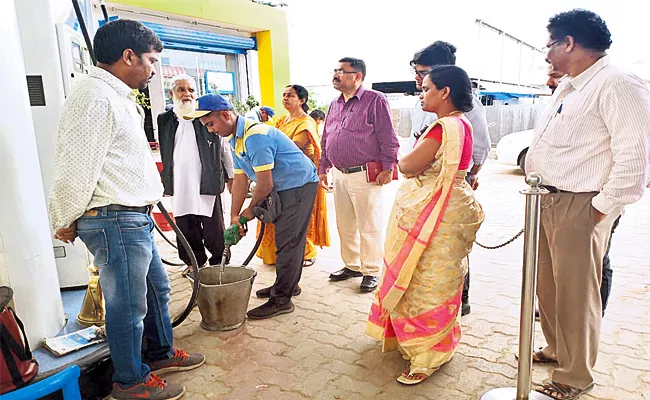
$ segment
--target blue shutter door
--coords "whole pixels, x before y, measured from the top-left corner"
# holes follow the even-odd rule
[[[165,48],[178,50],[222,54],[245,54],[247,50],[252,50],[256,49],[256,42],[254,38],[241,37],[217,34],[212,32],[200,31],[168,26],[149,22],[141,22],[146,26],[154,31],[164,43]]]

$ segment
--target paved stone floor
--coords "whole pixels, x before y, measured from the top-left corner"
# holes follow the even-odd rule
[[[303,293],[293,300],[297,308],[294,313],[263,321],[248,321],[238,330],[226,333],[208,332],[199,327],[200,317],[197,309],[175,332],[176,345],[187,350],[204,352],[207,357],[207,365],[195,371],[170,375],[166,378],[183,383],[187,388],[186,399],[399,399],[476,399],[487,389],[515,384],[516,362],[513,354],[517,351],[522,249],[522,239],[500,250],[486,250],[476,247],[471,255],[471,314],[463,318],[463,334],[460,346],[453,360],[422,384],[412,387],[400,386],[394,379],[407,365],[397,353],[382,354],[379,343],[364,335],[363,330],[373,294],[358,293],[359,279],[336,283],[328,282],[329,273],[340,268],[332,195],[328,195],[330,222],[332,229],[332,247],[321,250],[315,265],[304,269],[301,285]],[[650,400],[650,247],[647,242],[650,223],[650,195],[646,195],[642,200],[628,209],[613,239],[611,256],[614,267],[614,283],[609,307],[603,323],[601,346],[596,369],[596,387],[586,399],[627,399]],[[478,235],[483,244],[496,244],[506,240],[523,227],[524,196],[517,192],[525,187],[521,172],[490,160],[481,174],[481,186],[476,193],[486,212],[486,219]],[[187,298],[188,286],[179,275],[179,268],[170,268],[174,293],[172,306],[176,311]],[[250,265],[259,272],[253,290],[270,285],[274,279],[274,268],[254,260]],[[234,249],[233,263],[242,261],[253,246],[252,234]],[[540,382],[548,377],[551,368],[535,366],[532,380]],[[387,215],[398,184],[392,183],[387,190],[385,208]],[[173,259],[173,249],[161,241],[161,251],[166,258]],[[544,342],[538,323],[536,329],[536,347]],[[253,295],[249,305],[253,307],[263,303]]]

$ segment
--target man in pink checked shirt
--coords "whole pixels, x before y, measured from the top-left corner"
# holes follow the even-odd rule
[[[326,189],[329,185],[327,174],[331,168],[333,172],[333,186],[337,225],[341,243],[341,257],[346,267],[331,274],[330,281],[342,281],[357,277],[363,277],[360,287],[361,292],[373,292],[377,287],[378,277],[383,261],[383,237],[382,232],[383,210],[383,186],[391,182],[394,168],[396,168],[399,144],[392,124],[390,107],[385,96],[373,90],[364,88],[362,84],[366,74],[366,66],[363,60],[347,57],[339,60],[339,65],[333,72],[333,87],[341,92],[340,96],[331,103],[326,119],[321,143],[322,151],[319,173],[321,183]],[[369,162],[381,162],[382,170],[373,182],[367,182],[365,164]]]

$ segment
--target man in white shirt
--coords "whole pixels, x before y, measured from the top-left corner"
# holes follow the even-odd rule
[[[472,162],[466,177],[467,181],[475,191],[479,186],[478,173],[488,157],[491,145],[487,124],[485,108],[476,96],[473,96],[473,109],[465,115],[472,125],[473,151]],[[437,41],[416,53],[410,63],[415,74],[416,88],[422,91],[422,81],[435,65],[455,65],[456,59],[456,46],[443,41]],[[437,114],[423,111],[419,98],[411,116],[412,125],[411,134],[407,147],[408,152],[412,150],[417,140],[424,130],[437,119]],[[472,311],[469,302],[470,274],[468,268],[463,288],[461,316],[467,315]]]
[[[614,221],[603,260],[602,278],[600,291],[601,295],[602,313],[604,317],[606,309],[608,304],[608,300],[611,293],[613,273],[609,256],[611,245],[612,237],[619,224],[622,215]],[[567,74],[565,74],[553,68],[554,67],[549,63],[548,78],[546,85],[551,89],[553,95],[559,84],[559,81]],[[536,310],[536,317],[539,321],[539,310]]]
[[[163,166],[161,174],[165,194],[172,196],[172,208],[177,225],[187,240],[200,267],[209,261],[210,265],[220,264],[224,251],[224,222],[220,195],[224,190],[224,181],[231,187],[234,174],[232,157],[229,145],[213,135],[197,120],[185,120],[184,116],[194,111],[196,96],[196,82],[190,75],[178,75],[171,80],[170,96],[173,100],[173,109],[166,111],[158,116],[158,125],[160,149]],[[179,240],[178,247],[179,258],[190,268],[191,264],[190,258]],[[209,260],[206,254],[206,247],[211,256]],[[224,170],[224,165],[230,165],[229,169]]]
[[[97,31],[94,40],[94,48],[98,64],[92,68],[87,78],[78,83],[64,103],[57,139],[54,184],[50,195],[49,212],[56,239],[71,242],[78,235],[94,256],[94,263],[98,268],[105,302],[107,339],[114,368],[112,398],[119,400],[141,398],[162,400],[180,398],[185,390],[183,386],[163,381],[154,374],[193,369],[203,364],[206,358],[200,354],[189,354],[173,347],[173,334],[168,308],[170,285],[152,234],[153,222],[148,214],[152,206],[161,200],[163,189],[143,128],[144,112],[136,103],[134,89],[145,89],[155,72],[154,66],[164,46],[154,32],[135,21],[121,19],[107,23]],[[148,345],[142,357],[143,335]]]
[[[533,362],[558,362],[549,381],[536,390],[558,399],[572,399],[590,390],[594,383],[593,368],[597,359],[602,313],[600,287],[602,272],[602,262],[613,223],[620,215],[624,206],[635,202],[642,197],[647,180],[647,169],[650,156],[650,92],[643,81],[635,76],[612,66],[606,53],[612,42],[610,33],[602,19],[594,13],[584,10],[575,10],[552,16],[547,27],[549,33],[547,57],[556,69],[567,73],[555,92],[552,104],[539,122],[526,161],[526,171],[540,173],[546,186],[551,193],[543,197],[539,248],[538,295],[542,329],[548,345],[533,355]]]

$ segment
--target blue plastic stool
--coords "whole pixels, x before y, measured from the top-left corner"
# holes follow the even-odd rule
[[[43,380],[27,386],[20,389],[0,396],[0,400],[32,400],[40,398],[53,393],[60,389],[63,391],[63,396],[64,400],[81,400],[79,384],[80,370],[77,365],[71,365],[64,370],[54,375]]]

